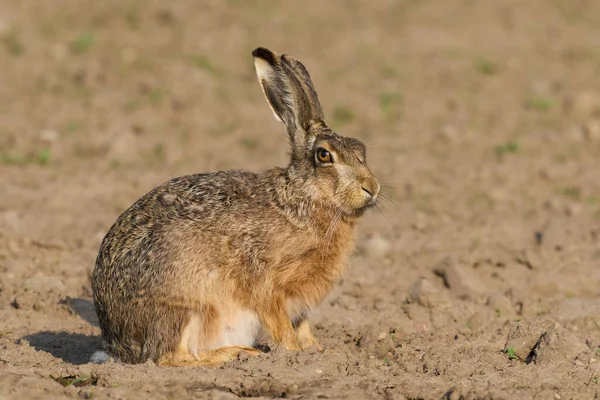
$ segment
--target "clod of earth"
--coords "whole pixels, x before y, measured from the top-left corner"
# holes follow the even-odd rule
[[[444,284],[448,287],[453,295],[461,299],[472,299],[478,295],[477,287],[481,287],[481,282],[478,282],[476,277],[466,271],[464,266],[460,264],[451,257],[445,257],[434,269],[434,273],[439,276],[444,280]]]
[[[407,302],[412,303],[417,303],[428,308],[435,308],[449,306],[450,301],[445,293],[439,290],[439,289],[426,279],[420,278],[413,283],[410,287],[407,294]]]
[[[528,364],[533,363],[541,365],[547,365],[556,362],[567,362],[571,363],[579,355],[589,350],[588,346],[574,335],[565,329],[558,323],[552,320],[545,318],[539,318],[529,321],[524,321],[513,326],[509,334],[503,351],[508,354],[511,359],[515,357]]]

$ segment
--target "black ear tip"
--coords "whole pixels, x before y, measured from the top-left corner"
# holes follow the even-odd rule
[[[274,53],[268,49],[263,47],[258,47],[252,52],[252,56],[256,58],[260,58],[265,60],[266,61],[270,64],[275,64],[276,62],[276,58]]]

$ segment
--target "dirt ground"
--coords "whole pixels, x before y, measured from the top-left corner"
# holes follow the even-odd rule
[[[87,0],[55,2],[0,0],[0,399],[72,398],[227,399],[238,397],[440,399],[593,399],[600,393],[600,2],[588,0],[475,1],[471,0],[344,0],[287,2],[222,0],[198,1]],[[340,133],[369,142],[369,163],[391,198],[361,221],[356,252],[344,282],[310,318],[326,352],[290,353],[270,343],[272,351],[255,358],[242,358],[220,368],[157,368],[152,362],[141,365],[88,364],[89,356],[97,348],[99,331],[91,302],[90,276],[101,239],[121,212],[147,191],[170,178],[191,173],[236,168],[256,171],[287,163],[284,128],[273,119],[256,81],[250,52],[259,45],[299,57],[309,69],[331,125]]]

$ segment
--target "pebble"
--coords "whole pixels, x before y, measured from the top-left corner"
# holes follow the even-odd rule
[[[600,109],[600,95],[594,91],[582,91],[569,98],[566,99],[565,104],[565,109],[571,117],[579,121],[586,120],[594,116]]]
[[[480,283],[475,281],[477,280],[466,272],[463,266],[458,264],[457,262],[450,257],[445,257],[434,269],[435,273],[443,278],[446,285],[455,296],[462,299],[468,299],[473,297],[477,292],[476,288]]]
[[[543,267],[545,262],[543,260],[540,253],[537,251],[529,249],[525,249],[519,254],[517,258],[518,262],[526,266],[530,269],[534,270]]]
[[[592,119],[585,125],[583,130],[585,137],[588,141],[596,142],[600,141],[600,121],[596,119]]]
[[[425,278],[419,278],[409,288],[407,296],[407,301],[410,303],[417,303],[428,308],[433,308],[448,304],[449,300],[439,289]]]

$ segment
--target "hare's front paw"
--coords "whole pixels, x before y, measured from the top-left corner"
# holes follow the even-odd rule
[[[313,336],[308,320],[303,320],[299,325],[296,330],[297,340],[302,350],[306,349],[313,346],[320,352],[324,350],[316,338]]]
[[[295,335],[289,335],[281,340],[281,345],[287,350],[295,351],[299,351],[304,349],[299,342]]]

